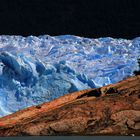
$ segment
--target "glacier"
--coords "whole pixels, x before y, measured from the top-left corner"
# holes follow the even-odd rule
[[[139,69],[137,59],[140,58],[140,38],[138,37],[132,40],[124,39],[121,38],[117,39],[109,37],[99,38],[88,38],[71,35],[62,35],[56,36],[44,35],[36,37],[37,36],[30,36],[26,37],[18,36],[1,35],[0,38],[0,117],[10,114],[27,107],[34,105],[36,105],[53,100],[59,97],[69,93],[85,89],[99,87],[110,84],[115,83],[128,77],[133,75],[133,71]]]

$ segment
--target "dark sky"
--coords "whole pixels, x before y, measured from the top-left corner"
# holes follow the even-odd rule
[[[139,0],[0,0],[0,34],[17,35],[21,35],[25,36],[32,35],[44,35],[42,34],[56,35],[69,34],[82,36],[95,38],[98,37],[108,36],[118,38],[120,37],[125,38],[134,38],[140,35],[140,4]]]

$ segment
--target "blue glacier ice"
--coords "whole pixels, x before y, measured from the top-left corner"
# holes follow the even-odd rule
[[[140,38],[136,38],[132,40],[122,39],[114,39],[109,37],[96,39],[90,38],[86,38],[77,36],[69,35],[54,36],[44,35],[36,37],[37,36],[27,36],[29,37],[1,35],[0,38],[0,115],[1,117],[17,111],[30,106],[50,101],[64,95],[65,94],[85,89],[99,87],[120,81],[129,76],[133,75],[133,71],[138,69],[137,59],[140,58]]]

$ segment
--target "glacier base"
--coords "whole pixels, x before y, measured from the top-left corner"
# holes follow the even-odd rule
[[[107,37],[103,38],[94,39],[75,36],[70,35],[52,36],[46,35],[37,37],[33,36],[26,37],[18,36],[6,36],[2,35],[4,36],[0,36],[0,116],[4,116],[22,109],[33,105],[37,105],[41,103],[50,101],[64,95],[65,94],[85,89],[99,87],[120,81],[129,76],[133,75],[133,71],[138,69],[137,59],[140,57],[140,38],[136,38],[132,40],[120,39],[115,39]]]

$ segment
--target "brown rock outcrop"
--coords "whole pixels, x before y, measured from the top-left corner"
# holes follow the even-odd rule
[[[22,110],[10,115],[0,118],[0,136],[12,136],[35,135],[140,135],[140,75],[136,75],[138,76],[131,77],[120,82],[99,88],[86,90],[65,95],[53,101],[36,106],[30,107],[26,109]]]

